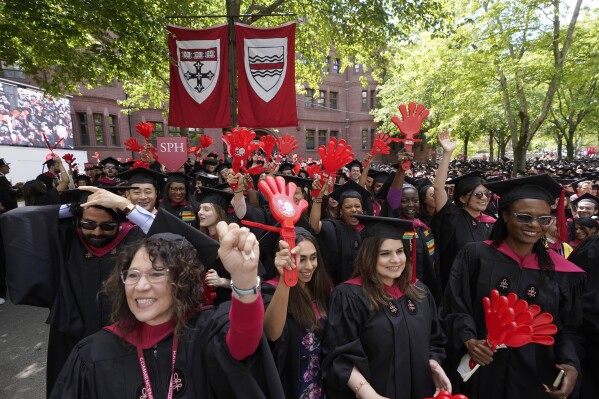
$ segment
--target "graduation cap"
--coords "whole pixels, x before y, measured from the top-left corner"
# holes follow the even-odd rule
[[[364,170],[363,169],[362,163],[358,160],[355,159],[345,165],[346,168],[351,171],[351,168],[356,166],[360,168],[360,171]]]
[[[129,185],[138,184],[152,184],[157,190],[168,176],[163,174],[147,168],[139,167],[121,173],[116,176],[122,180],[126,180]]]
[[[147,234],[147,238],[156,235],[160,238],[169,237],[161,235],[165,233],[169,233],[183,237],[195,247],[202,262],[206,270],[214,267],[215,262],[219,246],[218,242],[200,231],[184,222],[176,216],[160,208]]]
[[[289,170],[293,172],[294,166],[296,166],[292,163],[288,162],[284,162],[280,164],[279,169],[279,173],[281,173],[284,171]]]
[[[74,178],[74,182],[78,184],[79,185],[91,185],[91,178],[88,176],[84,174],[79,174]],[[84,184],[79,184],[82,182],[84,182]]]
[[[123,172],[127,171],[131,169],[135,163],[135,161],[131,160],[133,161],[128,161],[120,164],[119,167],[120,165],[119,169]]]
[[[108,157],[100,161],[100,163],[102,166],[106,166],[108,164],[112,164],[116,167],[120,166],[120,162],[116,159],[112,157]]]
[[[336,189],[330,194],[330,198],[332,198],[337,201],[341,203],[344,199],[349,198],[355,198],[359,199],[362,203],[371,196],[370,192],[369,192],[363,187],[351,180],[349,180],[344,184]]]
[[[592,184],[591,178],[585,177],[580,179],[574,180],[571,184],[571,186],[576,189],[577,189],[580,184],[584,182],[591,181]]]
[[[584,201],[588,201],[594,203],[596,209],[599,209],[599,198],[589,193],[586,193],[582,195],[571,201],[571,204],[578,206],[578,203]]]
[[[218,159],[218,154],[214,152],[211,152],[205,157],[213,159]]]
[[[208,173],[204,170],[200,170],[200,171],[194,173],[195,177],[201,181],[203,186],[212,186],[217,183],[219,178],[217,175]]]
[[[371,169],[370,171],[369,169],[369,174],[373,179],[373,183],[383,183],[386,181],[390,174],[389,172],[376,170]]]
[[[298,187],[302,188],[306,188],[310,189],[314,180],[315,179],[304,178],[296,176],[282,175],[278,174],[274,176],[279,176],[283,177],[286,183],[287,184],[291,182],[295,183]]]
[[[224,210],[226,210],[234,197],[234,193],[214,188],[215,187],[201,187],[201,193],[202,197],[199,201],[200,204],[209,203],[213,204],[218,205]]]
[[[192,182],[193,181],[193,177],[181,172],[171,172],[173,173],[168,173],[167,178],[166,184],[174,183],[174,182],[187,184]]]
[[[461,176],[452,178],[446,181],[446,184],[451,185],[455,185],[457,190],[457,187],[463,186],[478,185],[484,184],[484,180],[481,171],[474,171],[465,174]]]
[[[229,169],[232,167],[231,163],[227,162],[223,162],[218,164],[214,171],[214,173],[219,173],[224,169]]]
[[[218,159],[214,158],[211,158],[207,157],[202,160],[202,165],[218,165],[219,163]]]

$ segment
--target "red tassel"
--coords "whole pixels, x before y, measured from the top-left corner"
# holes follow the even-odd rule
[[[557,235],[561,243],[562,242],[568,242],[568,230],[565,213],[565,188],[562,188],[561,194],[559,198],[556,211]]]

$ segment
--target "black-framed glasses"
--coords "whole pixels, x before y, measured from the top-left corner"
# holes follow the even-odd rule
[[[169,187],[169,191],[172,192],[185,192],[186,190],[185,188],[181,187]]]
[[[109,165],[104,167],[104,168],[108,170],[113,170],[117,169],[116,166]]]
[[[145,276],[147,281],[152,284],[159,283],[164,281],[168,275],[169,270],[167,267],[162,269],[153,269],[148,272],[144,273],[138,270],[130,269],[124,270],[120,272],[121,278],[124,284],[129,285],[137,284],[140,280],[142,276]]]
[[[475,192],[472,194],[475,198],[480,200],[481,199],[482,199],[484,195],[487,198],[491,198],[493,194],[492,191],[488,190],[486,191],[479,191]]]
[[[101,230],[106,231],[111,231],[118,227],[118,222],[105,222],[99,223],[92,221],[81,220],[79,224],[82,229],[89,230],[95,230],[99,226]]]
[[[542,226],[548,226],[552,224],[556,220],[554,216],[543,216],[535,217],[529,214],[521,213],[513,213],[514,219],[518,222],[522,224],[532,224],[535,220]]]

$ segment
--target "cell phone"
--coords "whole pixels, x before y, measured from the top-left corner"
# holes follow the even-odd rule
[[[562,371],[561,369],[553,382],[551,386],[551,390],[554,391],[558,390],[562,382],[563,378],[565,374],[565,372],[562,368]]]

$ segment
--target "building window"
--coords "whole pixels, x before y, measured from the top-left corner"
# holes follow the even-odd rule
[[[164,126],[163,122],[150,122],[154,124],[154,128],[152,133],[151,140],[152,145],[155,147],[157,146],[157,142],[156,138],[159,137],[164,137]]]
[[[115,146],[119,146],[119,144],[117,134],[117,116],[115,115],[109,115],[109,120],[108,118],[109,124],[109,132],[111,139],[112,145]]]
[[[375,139],[376,129],[371,129],[370,132],[370,144],[369,148],[372,148],[372,144],[373,144]]]
[[[327,130],[319,130],[318,133],[318,144],[321,145],[326,145],[327,141]]]
[[[307,129],[306,132],[306,150],[314,150],[315,148],[315,130]]]
[[[337,109],[337,101],[338,93],[336,92],[329,92],[329,107],[332,109]]]
[[[331,138],[337,138],[338,136],[338,131],[331,130],[329,136]]]
[[[95,135],[96,141],[96,145],[103,145],[105,144],[104,135],[104,123],[103,119],[104,119],[102,114],[93,114],[94,126]]]
[[[354,68],[355,73],[359,73],[360,71],[360,64],[356,62],[355,61]]]
[[[368,142],[368,129],[362,129],[361,137],[362,145],[362,150],[366,150],[369,149]]]
[[[363,110],[367,110],[368,108],[368,91],[366,90],[362,90],[361,95],[361,109]]]
[[[169,137],[181,137],[181,131],[180,127],[170,126],[168,127]]]
[[[319,90],[319,95],[317,101],[317,107],[322,108],[326,107],[325,106],[326,92],[327,91]]]
[[[308,108],[312,108],[313,106],[314,94],[316,92],[312,89],[306,89],[305,102],[305,107]]]
[[[337,57],[333,62],[333,73],[339,74],[340,72],[340,61]]]
[[[323,72],[328,73],[330,68],[330,57],[327,56],[325,60],[325,65],[322,70]]]
[[[371,99],[370,97],[371,102],[370,107],[371,109],[375,109],[377,106],[377,95],[376,90],[371,90],[370,93]]]
[[[87,114],[85,113],[77,113],[79,124],[81,143],[82,146],[89,146],[90,144],[90,139],[88,123]]]

